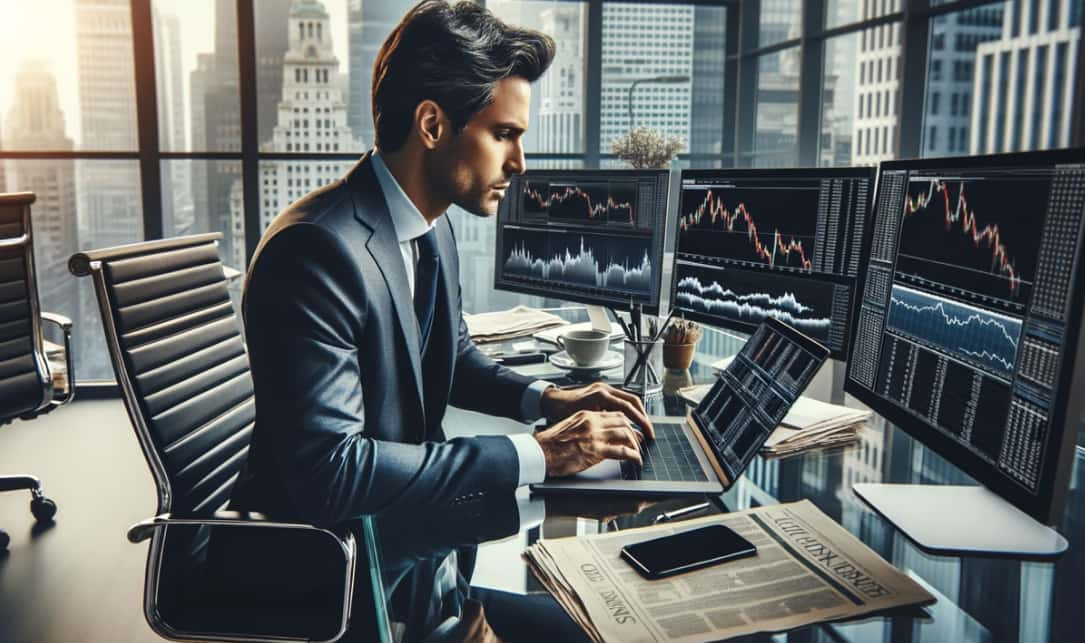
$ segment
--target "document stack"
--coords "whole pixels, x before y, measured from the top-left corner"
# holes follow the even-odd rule
[[[783,420],[766,441],[761,450],[762,456],[777,457],[794,454],[814,449],[841,446],[857,441],[861,430],[872,415],[870,411],[822,402],[803,396],[798,399],[785,416]],[[678,389],[678,395],[689,404],[697,406],[713,384],[702,384]]]
[[[558,316],[525,306],[518,306],[509,310],[476,314],[463,314],[471,338],[478,344],[497,342],[520,337],[526,337],[543,330],[567,324],[567,322]]]
[[[780,426],[776,428],[761,449],[762,455],[779,457],[789,455],[816,448],[825,448],[845,445],[857,441],[861,430],[871,416],[871,412],[822,402],[806,397],[800,397],[788,412]]]
[[[853,618],[874,612],[935,602],[935,598],[910,578],[896,569],[807,501],[764,507],[723,515],[589,536],[540,540],[522,554],[533,573],[594,642],[688,642],[723,639],[761,632],[777,632],[831,620]],[[756,546],[757,555],[660,579],[647,581],[619,556],[623,546],[712,524],[725,524]]]

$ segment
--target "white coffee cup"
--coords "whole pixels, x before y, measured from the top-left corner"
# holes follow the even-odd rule
[[[591,366],[601,360],[607,352],[610,341],[609,333],[592,329],[586,330],[574,330],[557,337],[557,344],[581,367]]]

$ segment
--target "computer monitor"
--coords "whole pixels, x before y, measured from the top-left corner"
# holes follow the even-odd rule
[[[746,333],[753,332],[762,320],[775,317],[826,345],[835,359],[846,358],[852,304],[863,251],[864,234],[875,180],[875,168],[822,168],[818,169],[755,170],[729,169],[683,171],[681,175],[671,304],[687,318]]]
[[[669,182],[669,170],[537,170],[514,177],[498,212],[494,280],[496,289],[624,309],[635,303],[650,311],[658,310]]]
[[[991,490],[986,501],[1005,509],[996,494],[1038,521],[1050,524],[1059,517],[1067,488],[1083,402],[1081,349],[1083,282],[1083,224],[1085,220],[1085,149],[1002,155],[882,163],[871,229],[872,237],[844,389]],[[960,500],[939,486],[952,514],[964,515],[976,502]],[[920,541],[931,548],[1034,553],[1055,553],[993,546],[941,547]],[[1000,527],[973,517],[971,530],[984,537]],[[867,489],[856,490],[880,509]],[[923,506],[929,523],[933,508]]]

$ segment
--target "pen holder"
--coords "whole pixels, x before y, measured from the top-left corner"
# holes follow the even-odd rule
[[[662,391],[662,379],[664,371],[662,361],[662,340],[653,341],[634,341],[627,339],[624,342],[624,379],[622,388],[630,392],[643,396]]]

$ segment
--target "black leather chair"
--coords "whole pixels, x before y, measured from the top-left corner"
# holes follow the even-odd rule
[[[71,401],[74,391],[70,344],[71,321],[63,316],[40,312],[35,276],[30,206],[36,200],[33,193],[0,194],[0,426],[17,418],[26,420],[51,411]],[[49,522],[57,512],[55,503],[43,495],[40,480],[32,475],[0,475],[0,491],[29,490],[32,496],[30,508],[37,522]],[[66,367],[62,369],[49,362],[43,347],[42,320],[60,328],[64,338],[63,355],[58,357]],[[6,549],[10,537],[0,529],[0,550]]]
[[[93,278],[110,355],[126,407],[158,491],[158,515],[130,527],[127,538],[134,543],[150,539],[145,585],[144,613],[153,630],[168,639],[249,641],[336,640],[349,630],[352,640],[391,640],[384,618],[384,596],[379,582],[355,588],[355,567],[377,559],[370,520],[363,520],[358,530],[367,546],[358,553],[353,532],[275,521],[259,514],[224,511],[246,459],[254,421],[253,388],[245,346],[217,251],[221,234],[202,234],[75,254],[68,265],[73,274]],[[297,588],[291,579],[300,569],[320,569],[321,587]],[[262,580],[282,570],[282,586],[269,588],[267,580],[248,582],[245,570],[260,567]],[[214,554],[216,541],[251,543],[225,559]],[[290,550],[274,548],[289,541]]]

